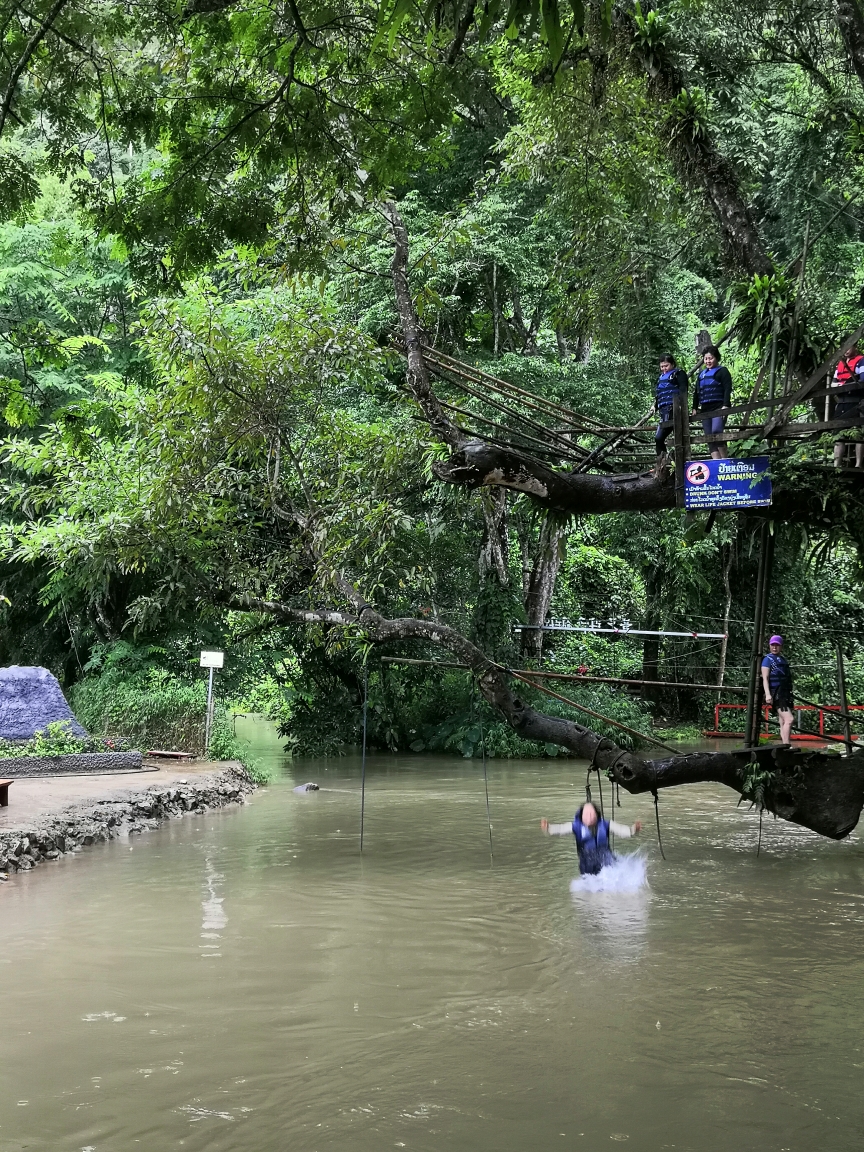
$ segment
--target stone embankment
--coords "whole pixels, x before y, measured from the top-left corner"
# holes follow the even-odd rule
[[[155,828],[166,819],[242,802],[256,787],[238,762],[230,762],[223,770],[130,793],[122,797],[75,804],[61,811],[44,815],[34,820],[32,827],[0,830],[0,875],[29,870],[39,863],[56,859],[66,852],[76,851],[93,844]]]

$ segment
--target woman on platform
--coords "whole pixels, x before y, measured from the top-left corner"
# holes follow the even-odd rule
[[[655,445],[658,458],[666,453],[666,441],[672,430],[673,409],[676,395],[682,396],[682,403],[686,405],[688,386],[687,374],[678,366],[674,356],[668,353],[661,356],[659,363],[660,373],[656,386],[655,397],[655,411],[659,414],[660,421],[655,434]]]
[[[781,743],[787,745],[791,743],[791,733],[794,717],[793,683],[790,665],[782,654],[783,636],[773,635],[769,642],[769,653],[763,658],[761,668],[765,701],[779,721],[780,729]]]
[[[728,458],[728,452],[723,442],[712,440],[713,436],[723,432],[726,417],[715,414],[720,410],[731,406],[732,390],[732,379],[728,369],[720,363],[721,355],[717,346],[709,345],[703,350],[703,368],[699,374],[694,391],[693,412],[694,417],[700,410],[703,417],[702,424],[713,458],[718,459]]]

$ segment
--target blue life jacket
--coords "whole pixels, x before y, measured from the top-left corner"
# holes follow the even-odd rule
[[[680,369],[672,368],[669,372],[663,373],[659,376],[656,387],[656,397],[658,409],[662,411],[672,409],[674,402],[674,397],[680,390],[676,377]]]
[[[716,375],[722,365],[718,365],[711,369],[704,368],[700,373],[698,379],[698,390],[700,406],[705,407],[709,406],[716,407],[723,407],[725,389],[722,380],[718,380]]]
[[[597,874],[603,866],[615,860],[615,856],[611,851],[609,839],[609,821],[599,818],[594,828],[589,828],[583,824],[577,811],[572,824],[572,830],[576,840],[581,873]]]
[[[782,687],[791,690],[792,686],[792,679],[791,668],[787,660],[781,655],[776,655],[770,652],[763,658],[762,667],[769,668],[769,685],[773,691]]]

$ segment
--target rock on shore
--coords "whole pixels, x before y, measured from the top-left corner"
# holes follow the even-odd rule
[[[256,787],[238,762],[231,762],[224,770],[190,778],[188,782],[152,787],[119,799],[74,805],[41,821],[38,827],[0,833],[0,874],[29,870],[37,864],[96,843],[154,828],[168,818],[242,802]]]

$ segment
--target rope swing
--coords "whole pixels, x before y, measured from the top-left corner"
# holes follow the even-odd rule
[[[477,683],[472,677],[472,708],[477,717],[480,735],[485,796],[490,854],[490,867],[494,862],[493,841],[491,823],[491,818],[488,787],[487,760],[487,755],[485,743],[485,736],[481,713],[477,706]]]
[[[365,805],[365,780],[366,768],[367,734],[368,688],[368,665],[364,665],[364,686],[363,709],[362,736],[361,779],[361,817],[360,840],[360,849],[361,855],[363,850]]]
[[[655,813],[655,819],[659,846],[661,857],[665,863],[666,859],[663,849],[659,814],[659,802],[657,785],[656,768],[653,768],[654,785],[651,790],[652,791]]]

